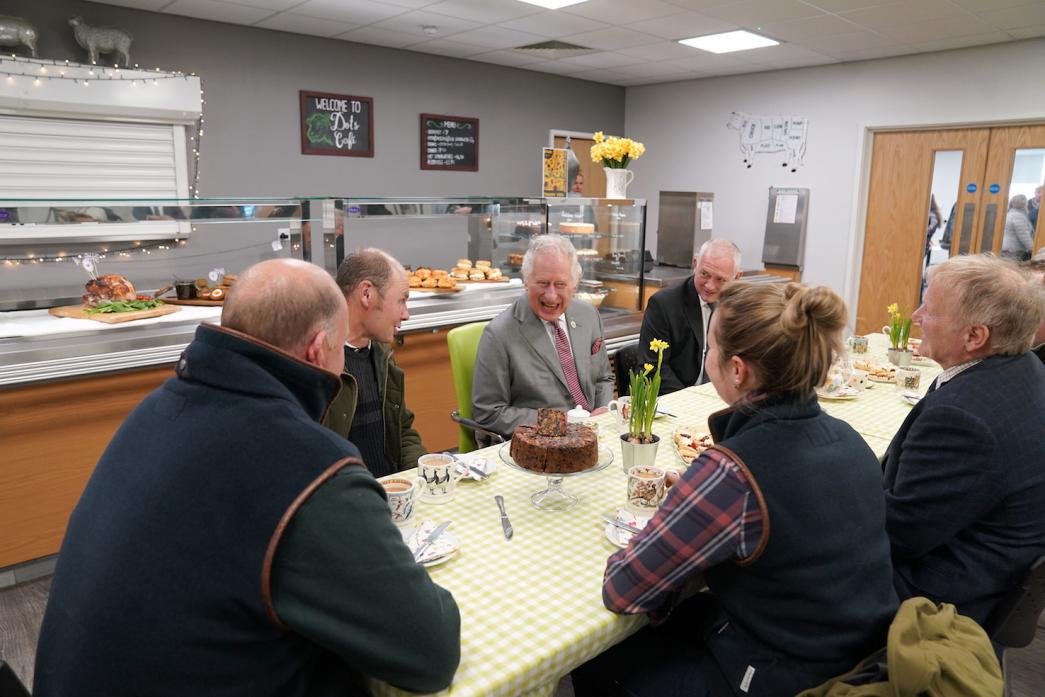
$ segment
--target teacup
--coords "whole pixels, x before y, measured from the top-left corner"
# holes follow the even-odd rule
[[[665,470],[657,467],[638,465],[632,467],[628,470],[627,489],[627,505],[632,509],[638,512],[650,515],[658,508],[665,496]]]
[[[386,494],[393,523],[397,525],[406,525],[412,520],[414,511],[414,497],[420,489],[419,480],[415,480],[401,477],[395,477],[381,481]]]
[[[456,461],[454,457],[445,453],[433,453],[421,456],[418,460],[418,472],[422,485],[421,498],[425,503],[442,504],[451,501],[454,496],[456,483],[464,474],[456,471]]]
[[[852,336],[846,341],[849,348],[853,353],[860,354],[866,353],[868,351],[869,341],[867,336]]]
[[[868,371],[860,369],[854,369],[850,372],[849,381],[849,385],[854,388],[859,389],[865,389],[869,384],[869,375]]]
[[[630,414],[630,396],[624,396],[610,401],[607,405],[607,409],[614,414],[615,420],[619,431],[623,432],[627,427]]]
[[[921,372],[917,368],[911,367],[897,367],[895,375],[896,385],[902,390],[915,390],[919,389]]]

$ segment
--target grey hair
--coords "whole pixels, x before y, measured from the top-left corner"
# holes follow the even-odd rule
[[[992,254],[954,256],[947,261],[930,269],[929,276],[930,282],[946,283],[956,314],[954,321],[964,328],[984,324],[989,330],[989,347],[992,354],[1015,355],[1029,351],[1035,332],[1045,320],[1045,294],[1032,276],[1013,262],[996,257]]]
[[[1021,194],[1017,194],[1010,199],[1009,205],[1009,209],[1016,208],[1024,210],[1028,209],[1028,200],[1026,196]]]
[[[728,240],[720,238],[706,240],[701,246],[695,258],[695,265],[698,265],[705,255],[715,257],[723,257],[728,255],[732,256],[734,267],[734,273],[740,270],[741,262],[741,251],[734,243]]]
[[[364,280],[369,280],[382,296],[393,275],[397,269],[403,269],[402,264],[385,251],[375,248],[360,248],[344,258],[337,271],[336,282],[346,297],[351,295]]]
[[[535,236],[531,240],[523,260],[521,271],[524,283],[528,282],[532,274],[535,257],[539,255],[546,255],[555,254],[567,258],[571,268],[572,283],[575,287],[581,278],[582,270],[577,257],[576,249],[570,241],[561,235],[549,233]]]

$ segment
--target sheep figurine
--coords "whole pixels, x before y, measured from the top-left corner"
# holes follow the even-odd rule
[[[86,25],[81,17],[77,16],[69,20],[69,24],[74,28],[74,35],[77,43],[88,51],[88,59],[91,64],[98,62],[99,53],[115,53],[122,55],[122,65],[126,66],[130,64],[129,50],[133,39],[130,33],[122,30],[108,27],[93,27]]]
[[[33,58],[37,57],[37,44],[38,32],[36,28],[25,19],[18,17],[0,15],[0,47],[16,47],[22,44],[29,49]]]

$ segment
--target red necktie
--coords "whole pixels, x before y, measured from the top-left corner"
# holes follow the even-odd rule
[[[590,410],[589,404],[580,386],[575,363],[568,340],[559,323],[555,320],[552,324],[555,332],[555,341],[557,353],[565,376],[568,389],[575,404],[580,406],[586,410]]]

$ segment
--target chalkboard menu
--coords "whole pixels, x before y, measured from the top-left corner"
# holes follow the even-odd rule
[[[420,114],[420,133],[421,147],[420,168],[428,170],[478,171],[479,123],[478,118],[428,114]]]
[[[373,101],[369,97],[313,92],[301,90],[300,95],[301,125],[301,145],[303,154],[363,157],[373,157]]]

